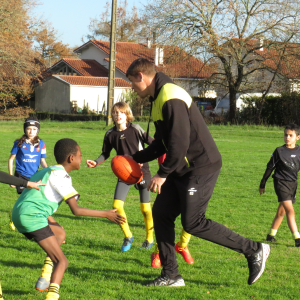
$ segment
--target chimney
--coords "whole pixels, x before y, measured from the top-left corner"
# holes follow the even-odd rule
[[[149,36],[147,39],[147,45],[148,49],[151,49],[151,39]]]
[[[263,46],[264,42],[263,38],[260,38],[259,41],[259,47],[260,45],[259,51],[263,51],[264,50]]]
[[[159,64],[159,49],[157,46],[155,47],[154,60],[155,66],[158,66]]]
[[[163,65],[164,50],[163,48],[159,48],[159,57],[158,61],[159,65]]]

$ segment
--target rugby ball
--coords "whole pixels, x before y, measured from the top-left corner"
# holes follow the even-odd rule
[[[111,161],[111,166],[112,170],[117,177],[122,181],[129,184],[134,184],[138,183],[142,180],[143,176],[143,175],[142,171],[138,163],[136,162],[131,158],[127,156],[126,156],[119,155],[114,157]]]

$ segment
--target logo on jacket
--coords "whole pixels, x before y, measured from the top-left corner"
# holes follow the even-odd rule
[[[120,137],[120,139],[125,139],[126,138],[124,134],[123,133]]]
[[[194,195],[195,191],[196,193],[197,191],[195,188],[191,188],[188,190],[189,194],[190,195]]]
[[[25,156],[29,156],[30,160],[31,159],[35,157],[39,155],[35,155],[25,154]]]
[[[292,158],[296,157],[296,155],[291,155]]]
[[[40,151],[40,147],[38,146],[36,149],[37,153],[38,152]]]

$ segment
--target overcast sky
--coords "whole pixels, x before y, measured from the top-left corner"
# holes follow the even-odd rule
[[[40,5],[37,6],[35,10],[35,15],[42,16],[52,23],[52,26],[57,30],[60,39],[71,47],[83,45],[82,44],[81,38],[89,33],[88,28],[90,22],[90,18],[94,18],[100,15],[104,11],[104,7],[107,1],[108,0],[39,0]],[[134,5],[139,8],[144,7],[142,6],[148,2],[145,0],[127,0],[129,9]]]

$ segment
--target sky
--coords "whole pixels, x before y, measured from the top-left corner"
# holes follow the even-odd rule
[[[94,18],[100,15],[105,10],[104,8],[107,0],[37,0],[40,4],[35,7],[34,14],[39,17],[41,16],[51,22],[53,27],[57,30],[59,38],[63,43],[67,44],[71,47],[79,46],[82,45],[82,37],[89,33],[88,27],[90,23],[90,18]],[[141,9],[147,2],[147,0],[127,0],[129,10],[134,6]],[[120,1],[116,2],[120,4]]]

